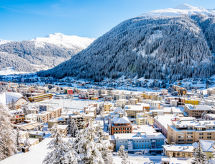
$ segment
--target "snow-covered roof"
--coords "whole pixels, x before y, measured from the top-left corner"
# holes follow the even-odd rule
[[[196,106],[189,104],[184,105],[190,110],[198,110],[205,111],[214,110],[211,106],[207,105],[194,105]]]
[[[13,102],[14,102],[18,101],[21,97],[22,99],[23,95],[19,93],[13,92],[5,92],[1,94],[0,95],[0,104],[4,106],[5,106],[12,103]]]
[[[155,133],[147,132],[143,133],[137,132],[139,133],[128,133],[114,134],[114,138],[117,140],[126,139],[165,139],[165,138],[163,134],[159,132],[153,132]]]
[[[168,127],[168,125],[172,125],[172,119],[176,118],[176,116],[172,114],[167,114],[163,115],[159,115],[155,117],[155,120],[161,124],[161,125],[167,129]]]
[[[113,118],[112,122],[115,124],[126,124],[131,122],[129,120],[128,117],[124,116],[122,117],[117,117]]]
[[[200,140],[200,144],[203,152],[214,152],[215,151],[214,147],[215,145],[215,141],[211,140]]]
[[[143,133],[152,134],[156,132],[154,128],[152,126],[146,125],[132,125],[132,127],[133,133],[137,133],[138,132]]]
[[[166,151],[170,151],[183,152],[193,152],[194,148],[192,145],[185,145],[181,144],[183,145],[163,145],[163,146]]]
[[[123,113],[125,111],[120,107],[118,107],[114,109],[114,113]]]
[[[62,129],[63,130],[67,128],[69,126],[67,125],[57,125],[57,129]]]

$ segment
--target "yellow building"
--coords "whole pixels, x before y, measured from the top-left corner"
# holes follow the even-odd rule
[[[148,116],[144,113],[137,113],[136,116],[136,124],[139,125],[147,125],[148,123],[148,119],[147,118]]]
[[[186,104],[199,105],[199,100],[189,99],[185,99],[184,102]]]
[[[31,102],[39,102],[45,100],[51,99],[53,96],[52,94],[37,94],[35,95],[33,97],[33,95],[27,99]]]
[[[110,103],[105,103],[104,106],[104,111],[110,111],[110,110],[112,106],[112,104]]]

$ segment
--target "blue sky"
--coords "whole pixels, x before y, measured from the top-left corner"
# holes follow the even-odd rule
[[[41,36],[46,36],[51,33],[60,32],[69,35],[76,35],[96,38],[100,36],[122,21],[141,14],[150,10],[174,7],[180,4],[187,3],[191,5],[207,8],[215,8],[215,0],[0,0],[0,38],[7,40],[26,40]]]

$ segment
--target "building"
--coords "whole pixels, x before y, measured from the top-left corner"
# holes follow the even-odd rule
[[[110,125],[110,133],[111,135],[121,133],[132,133],[132,127],[131,123],[127,117],[125,116],[122,115],[124,114],[120,114],[119,117],[116,117],[111,120]]]
[[[132,118],[136,118],[137,113],[141,113],[147,111],[149,111],[150,107],[149,105],[150,104],[140,103],[136,105],[127,105],[125,106],[125,110],[127,114],[128,117]]]
[[[136,116],[136,124],[139,125],[148,125],[149,124],[148,119],[148,115],[145,113],[137,113]]]
[[[215,114],[206,114],[202,117],[206,120],[215,120]]]
[[[168,128],[167,141],[170,145],[170,143],[179,144],[190,144],[196,142],[197,142],[200,140],[215,140],[215,121],[208,120],[210,121],[202,120],[198,120],[194,119],[192,120],[180,119],[178,120],[172,121],[172,125],[168,125]]]
[[[191,158],[193,157],[194,147],[191,145],[164,145],[163,147],[163,151],[165,155],[166,156],[176,158]]]
[[[110,103],[104,103],[104,111],[110,111],[111,110],[112,104]]]
[[[185,104],[198,105],[199,105],[200,101],[196,99],[185,99],[184,102]]]
[[[196,105],[186,104],[184,108],[184,110],[187,114],[189,117],[194,117],[199,118],[203,116],[203,114],[210,113],[215,113],[215,109],[210,106],[206,105]]]
[[[38,114],[37,115],[37,120],[38,122],[47,123],[49,120],[60,117],[62,112],[62,108],[48,108],[47,111],[43,111]]]
[[[204,152],[208,159],[213,158],[214,158],[213,154],[215,151],[215,141],[209,140],[199,140],[200,144],[200,146],[203,152]]]
[[[166,138],[167,136],[167,132],[168,134],[167,128],[168,130],[168,125],[172,125],[172,120],[177,118],[176,117],[176,116],[171,114],[168,114],[164,115],[159,115],[155,117],[154,118],[154,125],[153,123],[154,127],[155,127],[159,129]]]
[[[24,98],[22,94],[14,92],[5,92],[1,94],[0,95],[0,106],[4,106],[2,107],[6,106],[13,110],[21,108],[21,106],[26,104],[27,102],[25,98]]]
[[[141,152],[144,154],[159,154],[163,152],[163,147],[162,147],[165,143],[165,137],[159,132],[155,132],[155,130],[151,127],[147,126],[145,132],[130,133],[122,134],[114,134],[114,137],[116,146],[115,147],[117,152],[122,144],[125,148],[129,153]]]
[[[51,99],[53,96],[52,94],[33,94],[29,97],[28,98],[30,102],[39,102],[45,100]]]
[[[94,117],[95,119],[94,113],[88,113],[90,114],[82,113],[74,113],[75,114],[71,114],[69,117],[69,122],[73,120],[76,124],[78,128],[79,129],[83,129],[90,120],[94,120]]]
[[[21,109],[16,109],[18,110],[11,110],[10,112],[11,116],[12,116],[10,120],[12,122],[10,123],[16,124],[23,123],[25,120],[25,115]]]

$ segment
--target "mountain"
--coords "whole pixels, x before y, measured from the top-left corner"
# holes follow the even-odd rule
[[[79,51],[82,49],[84,49],[90,45],[94,39],[85,37],[81,37],[73,35],[72,36],[66,35],[59,33],[54,33],[56,34],[51,34],[47,37],[39,37],[35,39],[31,40],[35,42],[36,46],[41,47],[43,47],[45,43],[53,44],[60,47],[64,47],[69,49],[73,49]]]
[[[7,67],[13,67],[15,70],[20,71],[28,72],[41,70],[51,68],[71,58],[71,56],[79,52],[85,48],[92,43],[94,39],[84,37],[74,36],[69,36],[59,33],[51,34],[48,37],[38,38],[28,41],[10,41],[0,40],[0,69]]]
[[[170,9],[157,10],[145,13],[140,16],[124,21],[96,40],[87,48],[75,55],[69,60],[60,64],[52,69],[46,71],[42,71],[37,74],[40,76],[52,76],[58,78],[62,78],[66,76],[70,76],[79,78],[92,79],[99,81],[105,78],[118,78],[122,76],[131,77],[143,77],[147,79],[161,79],[169,81],[173,81],[186,78],[203,78],[210,77],[214,72],[214,58],[213,54],[215,53],[215,14],[214,10],[208,10],[201,8],[191,6],[186,4]]]

